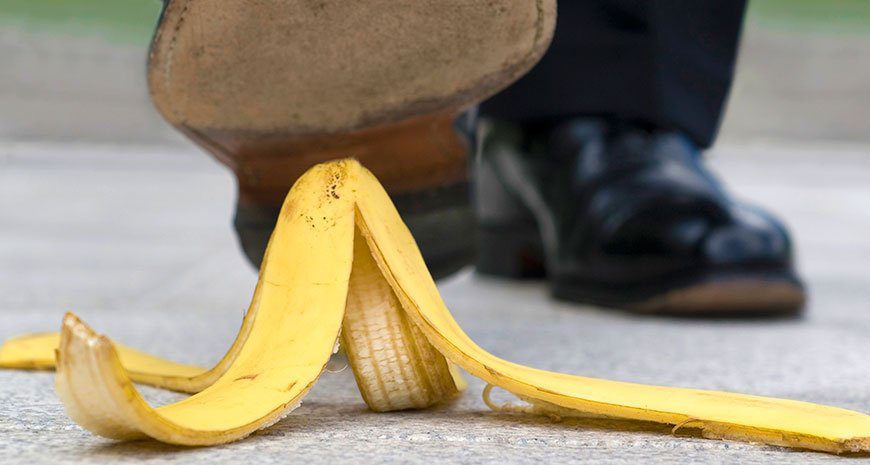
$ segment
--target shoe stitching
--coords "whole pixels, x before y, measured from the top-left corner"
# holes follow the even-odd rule
[[[544,24],[544,15],[545,17],[543,2],[545,0],[536,0],[537,19],[536,24],[536,31],[535,35],[534,44],[536,45],[540,43],[543,36]],[[533,55],[534,51],[527,53],[527,58]]]
[[[170,94],[171,83],[172,79],[172,67],[177,41],[177,37],[184,22],[192,0],[188,0],[179,14],[179,16],[169,40],[170,41],[166,55],[166,59],[164,67],[164,78],[165,94],[172,113],[176,120],[177,125],[181,123],[181,118],[174,101]]]

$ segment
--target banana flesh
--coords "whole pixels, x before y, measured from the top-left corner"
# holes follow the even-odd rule
[[[297,181],[286,200],[269,244],[252,301],[236,341],[221,361],[209,371],[165,361],[119,346],[95,332],[73,315],[66,315],[60,335],[39,335],[9,340],[0,350],[0,367],[49,369],[57,347],[57,390],[73,420],[96,434],[115,439],[151,438],[180,445],[211,445],[234,441],[275,422],[295,408],[323,371],[340,338],[364,399],[374,411],[422,408],[454,398],[465,386],[456,366],[527,401],[527,407],[504,407],[486,402],[497,410],[563,417],[595,417],[652,422],[696,430],[704,437],[755,442],[835,453],[870,452],[870,416],[857,412],[802,402],[720,392],[625,383],[538,370],[499,359],[476,345],[460,328],[443,303],[412,238],[382,187],[367,170],[351,159],[316,166]],[[155,409],[145,403],[132,383],[139,382],[195,394],[185,400]]]
[[[362,236],[355,234],[354,260],[343,326],[342,343],[364,400],[373,411],[382,412],[416,408],[425,408],[455,397],[465,386],[464,380],[452,370],[448,361],[428,341],[417,326],[410,322],[390,287],[380,276],[380,271],[374,261]]]

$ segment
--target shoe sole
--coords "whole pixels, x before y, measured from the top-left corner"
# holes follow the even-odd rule
[[[619,309],[635,313],[703,318],[736,317],[786,317],[799,315],[804,308],[806,297],[803,285],[789,270],[775,268],[763,270],[711,270],[691,272],[637,285],[616,285],[554,277],[552,291],[555,298],[572,302]],[[482,274],[512,279],[547,278],[542,241],[536,224],[529,222],[500,226],[482,226],[478,232],[477,271]]]
[[[149,55],[148,80],[152,101],[166,120],[234,171],[239,179],[239,209],[278,206],[295,179],[315,164],[336,158],[355,157],[375,173],[392,195],[413,195],[467,182],[468,153],[475,149],[455,131],[454,122],[458,114],[510,84],[530,69],[546,51],[555,28],[556,0],[268,0],[253,5],[248,0],[172,0],[165,6]],[[470,218],[471,212],[455,213],[468,205],[449,205],[442,211],[416,212],[405,221],[438,226],[422,233],[444,242],[463,241],[447,255],[467,254],[466,263],[472,259],[473,239],[457,220]],[[448,220],[442,223],[430,221],[440,213]],[[430,258],[456,263],[456,256]]]
[[[573,283],[557,283],[552,292],[558,298],[575,302],[623,309],[634,313],[697,318],[751,318],[792,317],[800,315],[805,305],[806,297],[804,289],[798,280],[787,271],[770,271],[766,272],[712,272],[701,278],[664,282],[653,285],[645,285],[643,290],[629,287],[602,292]],[[658,292],[651,294],[649,289],[658,287]]]
[[[201,129],[276,132],[298,135],[346,132],[467,106],[487,97],[525,73],[544,52],[552,36],[555,18],[555,0],[322,0],[275,0],[252,3],[246,0],[172,0],[166,8],[152,47],[149,82],[155,104],[170,123]]]

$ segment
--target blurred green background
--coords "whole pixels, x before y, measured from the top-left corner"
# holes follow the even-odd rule
[[[160,0],[4,0],[0,6],[0,21],[9,24],[25,25],[34,28],[46,28],[56,32],[100,35],[110,39],[142,44],[149,39],[160,8]],[[836,32],[870,31],[870,0],[752,0],[750,4],[749,17],[751,21],[756,21],[772,27],[797,27]]]
[[[139,43],[147,41],[154,27],[160,8],[160,0],[3,0],[0,4],[0,20],[7,24],[74,34],[100,35],[110,39]]]

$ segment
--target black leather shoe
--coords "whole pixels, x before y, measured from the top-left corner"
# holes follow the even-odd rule
[[[479,230],[477,269],[481,273],[515,278],[548,276],[556,298],[641,312],[703,316],[757,316],[798,314],[806,299],[802,284],[793,271],[791,243],[785,227],[765,212],[733,201],[702,164],[698,148],[683,134],[597,120],[577,119],[556,126],[522,127],[496,122],[490,130],[475,171],[475,191]]]

